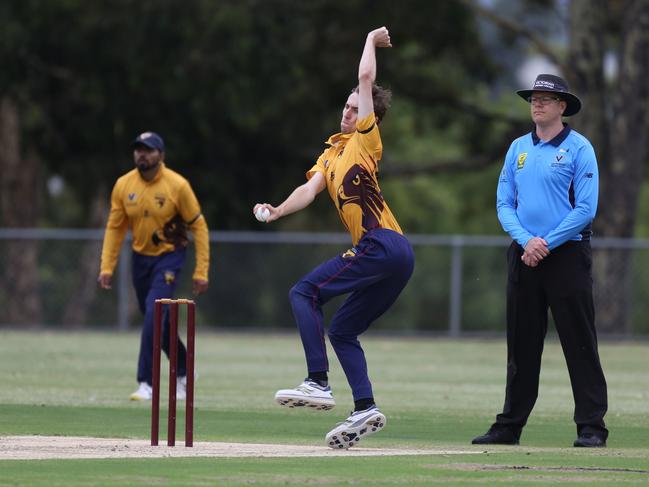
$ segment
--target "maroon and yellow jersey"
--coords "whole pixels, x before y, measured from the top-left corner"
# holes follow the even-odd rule
[[[178,231],[187,226],[194,236],[196,255],[196,266],[192,278],[207,280],[209,263],[209,239],[208,228],[195,195],[188,181],[182,176],[161,163],[161,167],[153,180],[147,181],[142,178],[137,169],[133,169],[118,179],[113,189],[111,197],[111,208],[106,228],[101,259],[101,273],[112,274],[119,255],[120,247],[128,229],[131,229],[133,239],[132,246],[133,250],[143,255],[156,256],[174,250],[182,239],[177,238]]]
[[[317,172],[321,172],[325,178],[327,189],[339,213],[340,218],[352,237],[353,245],[356,245],[367,231],[377,228],[390,229],[402,234],[401,228],[390,210],[381,193],[377,178],[378,162],[382,155],[382,144],[378,127],[375,121],[376,115],[372,113],[365,118],[357,121],[357,130],[349,134],[338,133],[330,137],[326,143],[330,146],[324,151],[315,164],[306,174],[308,180]]]

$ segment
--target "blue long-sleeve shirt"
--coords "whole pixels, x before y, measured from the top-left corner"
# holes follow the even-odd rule
[[[584,136],[565,125],[563,130],[549,142],[541,141],[534,131],[515,140],[508,150],[499,180],[497,192],[497,207],[498,217],[504,230],[524,248],[532,237],[542,237],[547,243],[550,251],[569,240],[590,240],[592,221],[596,214],[599,182],[597,162],[593,147]]]

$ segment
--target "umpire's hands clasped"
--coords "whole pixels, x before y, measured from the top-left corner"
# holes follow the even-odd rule
[[[541,237],[534,237],[528,241],[525,247],[524,253],[521,257],[521,259],[528,267],[536,267],[540,261],[549,255],[550,253],[547,242]]]

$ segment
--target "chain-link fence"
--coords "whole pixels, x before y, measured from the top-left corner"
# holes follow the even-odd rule
[[[96,283],[103,230],[37,229],[0,229],[0,309],[5,310],[0,319],[0,326],[37,326],[79,328],[114,327],[124,329],[140,327],[141,319],[130,280],[130,252],[125,241],[111,291],[100,290]],[[436,332],[457,336],[475,333],[503,332],[505,328],[505,288],[506,274],[505,251],[511,240],[505,237],[408,235],[416,253],[416,266],[412,279],[394,306],[374,325],[374,329],[402,333]],[[272,329],[294,327],[287,292],[297,280],[319,263],[350,247],[347,234],[260,232],[211,232],[210,288],[207,295],[198,298],[197,321],[204,327]],[[649,289],[649,240],[595,239],[593,245],[597,313],[600,332],[628,336],[649,335],[649,305],[645,296]],[[191,247],[176,296],[189,296],[194,262],[193,247]],[[330,317],[336,305],[326,306],[326,316]]]

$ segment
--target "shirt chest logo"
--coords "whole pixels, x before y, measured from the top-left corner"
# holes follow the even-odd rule
[[[554,156],[554,158],[551,162],[551,167],[555,168],[560,167],[558,168],[566,167],[570,164],[571,158],[569,153],[569,149],[560,148]]]
[[[559,152],[555,155],[555,159],[557,163],[563,164],[565,161],[566,157],[563,156],[568,156],[568,154],[570,149],[563,148],[559,148],[558,151]]]
[[[164,205],[166,200],[166,196],[165,195],[160,193],[156,193],[154,196],[154,199],[158,207],[158,208],[162,208]]]
[[[518,155],[517,162],[517,170],[523,169],[528,153],[525,152]]]

